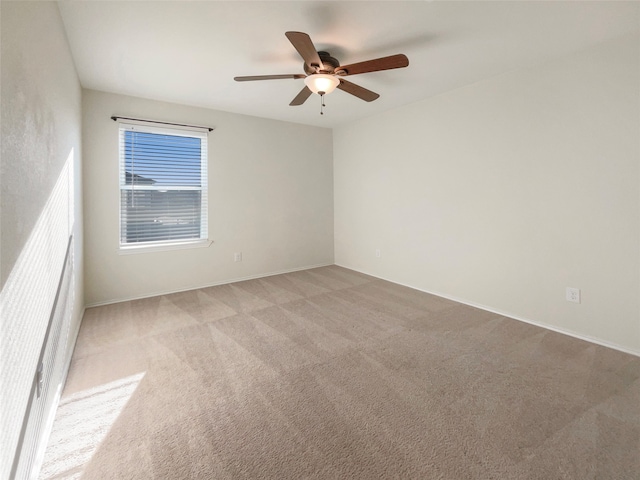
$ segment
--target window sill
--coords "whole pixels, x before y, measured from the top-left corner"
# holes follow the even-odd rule
[[[124,255],[148,253],[196,248],[208,248],[214,241],[206,239],[208,240],[199,240],[186,242],[172,243],[137,245],[132,245],[120,246],[118,250],[118,255]]]

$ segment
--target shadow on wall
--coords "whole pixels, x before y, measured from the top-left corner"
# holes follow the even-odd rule
[[[4,468],[11,468],[19,450],[20,458],[19,470],[30,467],[23,463],[32,458],[35,450],[42,447],[41,433],[32,438],[27,435],[21,440],[20,435],[35,383],[36,370],[51,316],[66,255],[68,242],[74,226],[74,152],[72,148],[53,189],[0,294],[0,330],[2,334],[0,341],[2,391],[0,400],[1,408],[1,478],[8,478],[10,472]],[[61,336],[58,346],[61,353],[66,351],[71,321],[73,317],[73,300],[63,313]],[[44,379],[55,393],[63,378],[63,366]],[[51,420],[46,416],[55,402],[55,398],[44,395],[41,400],[50,403],[41,407],[45,417],[37,420],[41,428]],[[70,273],[75,272],[75,265],[71,264]],[[72,290],[76,278],[71,278]]]

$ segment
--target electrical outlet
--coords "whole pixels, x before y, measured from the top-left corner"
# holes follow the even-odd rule
[[[576,288],[568,287],[566,289],[566,300],[570,302],[577,303],[581,303],[580,296],[580,289]]]
[[[380,249],[376,249],[375,251],[375,255],[378,259],[379,258],[381,257],[381,253]]]
[[[237,252],[235,253],[234,254],[234,262],[238,262],[242,261],[242,254],[241,252]]]

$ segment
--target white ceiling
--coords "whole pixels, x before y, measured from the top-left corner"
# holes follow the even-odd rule
[[[376,114],[516,69],[540,64],[601,42],[639,30],[640,2],[578,1],[449,1],[338,1],[323,2],[311,1],[194,1],[67,1],[58,3],[82,86],[87,88],[305,124],[330,127]],[[318,50],[328,50],[342,65],[404,52],[411,62],[408,68],[350,76],[349,80],[380,94],[380,98],[370,104],[339,90],[327,96],[325,115],[320,117],[320,99],[314,95],[297,108],[288,105],[304,85],[302,80],[277,80],[238,83],[233,76],[302,73],[302,60],[284,34],[288,30],[308,32]]]

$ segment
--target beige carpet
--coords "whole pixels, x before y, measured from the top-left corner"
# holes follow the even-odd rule
[[[238,478],[301,479],[402,478],[445,479],[640,479],[640,358],[595,345],[337,267],[333,266],[90,309],[84,320],[42,472],[42,478],[131,479],[215,479]]]

